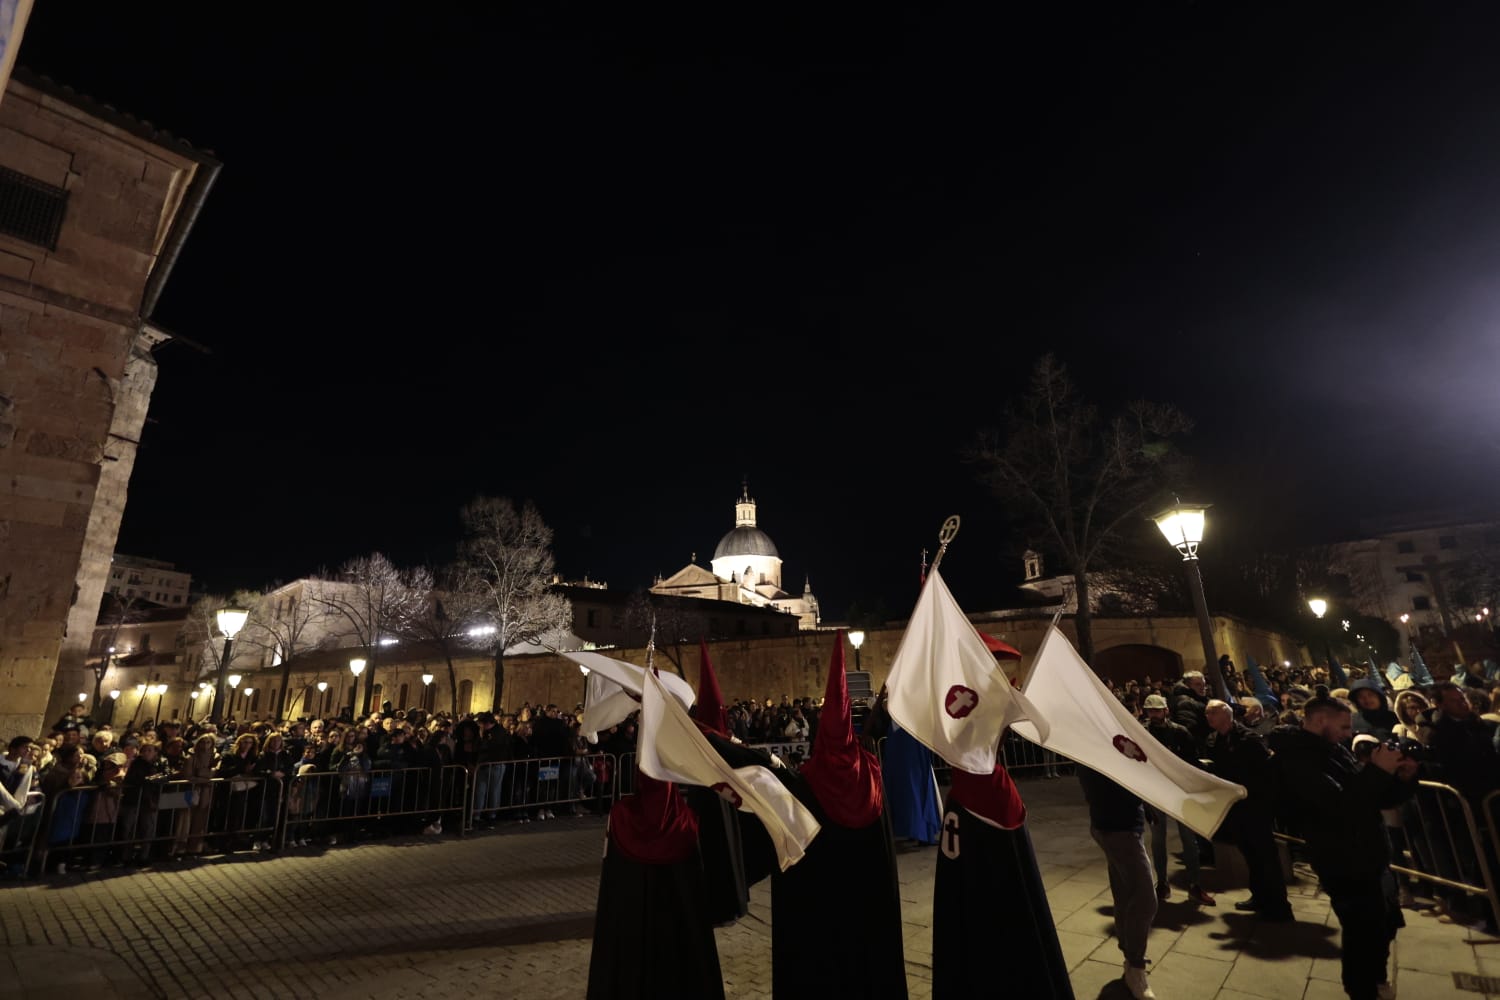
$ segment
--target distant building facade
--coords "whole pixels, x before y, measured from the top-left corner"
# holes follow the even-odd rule
[[[1483,611],[1483,605],[1476,607],[1456,585],[1479,562],[1500,568],[1500,519],[1469,513],[1451,511],[1418,513],[1361,522],[1364,538],[1335,544],[1335,570],[1347,576],[1359,612],[1390,621],[1405,638],[1400,616],[1409,615],[1407,626],[1413,635],[1445,636]]]
[[[819,605],[807,578],[801,596],[795,596],[782,588],[782,560],[774,543],[757,524],[757,504],[749,495],[746,483],[736,504],[734,527],[719,540],[708,569],[698,566],[695,559],[667,579],[658,578],[650,589],[653,594],[686,598],[724,601],[770,608],[796,617],[802,630],[817,630],[821,620]]]
[[[106,585],[106,592],[119,598],[134,598],[162,606],[185,607],[190,603],[191,575],[177,570],[173,563],[116,553],[113,557]]]

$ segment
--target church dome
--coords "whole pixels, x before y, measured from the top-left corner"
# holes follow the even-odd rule
[[[768,535],[758,528],[750,525],[740,525],[725,534],[717,544],[713,558],[717,560],[723,558],[745,556],[760,556],[780,558],[776,547]]]

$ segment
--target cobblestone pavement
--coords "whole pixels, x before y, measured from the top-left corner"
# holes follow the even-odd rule
[[[469,837],[378,841],[338,848],[293,850],[283,855],[215,860],[130,874],[110,871],[0,886],[1,997],[56,1000],[76,989],[89,999],[319,996],[320,1000],[384,1000],[463,996],[574,1000],[584,996],[604,821],[593,816],[519,825]],[[1205,884],[1220,895],[1218,907],[1200,910],[1178,900],[1164,904],[1151,939],[1152,984],[1161,1000],[1335,999],[1343,995],[1338,983],[1338,929],[1325,900],[1306,880],[1290,887],[1298,924],[1261,927],[1231,905],[1248,894],[1234,874],[1232,851],[1221,850],[1223,871],[1205,871]],[[1124,998],[1119,953],[1109,932],[1107,873],[1087,832],[1086,813],[1075,781],[1023,780],[1039,862],[1078,1000]],[[1453,972],[1500,976],[1500,960],[1466,942],[1467,929],[1412,915],[1396,946],[1397,988],[1403,998],[1481,997],[1454,987]],[[769,884],[755,888],[749,917],[717,933],[727,997],[743,1000],[770,998]],[[930,997],[932,849],[900,855],[908,982],[913,1000]]]

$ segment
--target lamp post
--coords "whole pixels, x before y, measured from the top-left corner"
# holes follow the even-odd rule
[[[319,681],[316,685],[319,695],[319,704],[317,709],[317,713],[320,717],[324,710],[324,697],[329,686],[327,681]]]
[[[423,704],[422,707],[424,711],[431,711],[430,701],[431,689],[431,685],[434,679],[434,675],[430,673],[424,673],[421,677],[424,688]]]
[[[355,718],[357,707],[357,695],[360,676],[364,670],[367,662],[365,658],[356,657],[349,660],[349,667],[353,677],[351,690],[350,711],[351,720]]]
[[[225,686],[226,674],[230,665],[234,638],[244,625],[249,616],[249,609],[236,605],[230,605],[216,611],[216,620],[219,630],[224,636],[224,643],[218,673],[216,693],[211,721],[217,724],[223,721],[226,698]]]
[[[246,687],[243,692],[243,696],[247,700],[243,703],[247,720],[250,709],[251,701],[251,697],[254,693],[254,689],[250,687]]]
[[[1307,603],[1309,608],[1318,620],[1322,621],[1328,610],[1328,602],[1321,598],[1310,598]],[[1331,648],[1331,641],[1325,637],[1325,653],[1326,663],[1332,663],[1333,659]],[[1333,677],[1330,676],[1330,687],[1332,684]]]
[[[166,683],[160,683],[155,685],[152,693],[156,694],[158,699],[153,724],[153,730],[159,725],[163,697],[169,687]]]
[[[229,715],[233,715],[234,705],[234,701],[237,696],[238,687],[242,679],[240,674],[232,674],[227,677],[227,682],[232,692],[229,698]],[[219,699],[216,699],[215,705],[216,721],[221,712]]]
[[[1216,697],[1226,701],[1232,701],[1226,682],[1219,669],[1211,622],[1208,612],[1197,552],[1204,533],[1207,505],[1184,504],[1180,500],[1172,506],[1155,515],[1152,519],[1168,542],[1174,546],[1184,558],[1184,565],[1198,621],[1205,663],[1205,674]]]
[[[848,632],[848,639],[854,648],[856,663],[856,671],[862,671],[860,656],[860,650],[865,639],[866,635],[864,631],[855,629]]]
[[[135,692],[138,696],[137,701],[137,706],[131,720],[132,727],[141,712],[147,692],[148,685],[144,683],[140,683],[135,686]]]
[[[110,704],[110,712],[109,721],[113,724],[115,712],[121,693],[118,689],[114,689],[109,692]]]

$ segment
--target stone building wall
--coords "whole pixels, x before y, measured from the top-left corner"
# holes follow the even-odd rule
[[[9,82],[0,110],[0,167],[67,195],[54,247],[17,236],[26,228],[19,217],[0,218],[0,737],[37,732],[44,723],[60,655],[73,670],[82,668],[125,501],[125,493],[156,371],[148,350],[163,335],[149,330],[142,316],[182,236],[179,213],[201,175],[218,165],[137,123],[44,81],[25,81],[19,74]],[[67,678],[73,701],[80,689]]]

